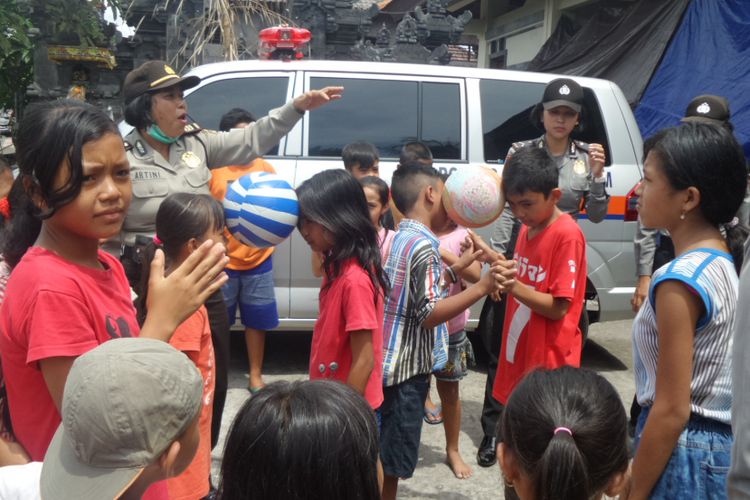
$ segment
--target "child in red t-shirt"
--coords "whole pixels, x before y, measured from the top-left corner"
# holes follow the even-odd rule
[[[382,336],[384,291],[388,286],[382,267],[377,233],[369,218],[367,202],[362,188],[352,175],[343,170],[326,170],[315,175],[300,185],[297,191],[300,210],[298,229],[314,252],[319,252],[324,256],[323,265],[324,277],[320,293],[319,317],[314,327],[310,360],[310,379],[335,379],[349,384],[365,397],[373,409],[378,409],[383,400],[382,379]]]
[[[16,142],[18,162],[31,209],[14,213],[11,232],[3,251],[7,262],[13,267],[0,317],[0,350],[14,432],[32,460],[42,460],[59,422],[63,390],[70,368],[77,357],[113,338],[139,336],[168,340],[178,325],[193,313],[227,279],[221,275],[226,261],[222,245],[206,244],[169,277],[163,275],[164,258],[161,251],[155,260],[149,289],[151,310],[142,328],[137,323],[126,276],[118,260],[99,250],[99,241],[118,236],[132,195],[130,172],[123,141],[115,124],[95,106],[75,101],[62,100],[36,104],[29,107],[19,128]],[[43,220],[40,227],[29,222],[33,218]]]
[[[142,254],[142,289],[147,289],[144,285],[148,283],[152,260],[157,248],[163,249],[166,261],[166,271],[168,275],[176,269],[204,242],[210,240],[216,243],[224,242],[224,214],[221,205],[209,195],[184,193],[176,193],[168,196],[161,204],[157,212],[155,221],[156,235],[151,243],[146,246]],[[179,326],[169,341],[172,346],[186,354],[199,370],[204,381],[202,403],[199,421],[200,442],[195,456],[190,464],[182,474],[167,481],[170,500],[195,500],[203,498],[209,494],[210,488],[209,480],[211,468],[211,436],[215,367],[214,352],[207,310],[202,306]],[[145,317],[148,300],[147,292],[136,301],[139,319]]]
[[[515,265],[516,277],[505,285],[508,296],[502,336],[501,352],[492,395],[504,405],[513,389],[527,373],[536,368],[554,369],[565,365],[580,366],[582,337],[578,324],[583,305],[586,280],[585,238],[576,221],[555,206],[562,195],[558,185],[559,174],[553,160],[542,148],[522,148],[505,165],[502,173],[505,196],[514,214],[523,224],[519,233],[513,260],[509,265]],[[484,245],[485,255],[494,253]]]

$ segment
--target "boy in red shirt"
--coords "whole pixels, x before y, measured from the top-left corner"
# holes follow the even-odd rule
[[[502,173],[504,194],[513,213],[522,223],[514,255],[516,270],[515,280],[508,281],[505,285],[508,296],[503,332],[503,341],[492,396],[504,405],[515,387],[526,374],[536,368],[554,369],[566,365],[580,367],[582,335],[578,325],[583,304],[586,281],[586,243],[582,232],[574,219],[559,210],[556,205],[562,193],[558,187],[559,174],[554,162],[542,148],[522,148],[505,165]],[[495,254],[484,243],[479,242],[487,257]]]

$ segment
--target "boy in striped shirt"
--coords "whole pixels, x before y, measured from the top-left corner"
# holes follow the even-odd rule
[[[437,170],[419,162],[401,166],[393,175],[391,189],[395,205],[405,216],[394,239],[385,267],[391,286],[385,301],[383,363],[384,400],[380,410],[381,420],[381,458],[385,475],[382,498],[386,500],[396,498],[398,479],[411,477],[417,463],[424,404],[429,387],[429,374],[445,365],[447,358],[448,334],[445,322],[454,317],[485,296],[498,290],[508,277],[499,274],[506,269],[495,265],[479,282],[456,295],[441,300],[441,265],[438,240],[432,229],[444,227],[448,217],[442,203],[443,182]],[[468,248],[467,257],[445,271],[449,282],[479,255]]]

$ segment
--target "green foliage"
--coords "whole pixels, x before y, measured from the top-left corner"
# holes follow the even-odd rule
[[[53,34],[58,35],[77,36],[79,44],[83,46],[104,46],[108,41],[102,31],[103,22],[101,16],[103,2],[92,2],[88,0],[35,0],[35,10],[42,13],[46,19],[50,21]],[[119,1],[110,1],[108,6],[114,10],[120,5]]]
[[[33,80],[33,53],[34,45],[27,32],[32,26],[29,20],[24,17],[19,10],[15,0],[4,0],[0,5],[0,108],[11,108],[16,106],[18,97]]]

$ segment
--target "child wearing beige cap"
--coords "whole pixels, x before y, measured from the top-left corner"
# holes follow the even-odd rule
[[[73,364],[66,382],[61,410],[62,421],[49,447],[42,466],[36,461],[21,467],[14,477],[0,474],[0,492],[10,485],[25,498],[40,498],[37,487],[44,499],[113,499],[167,498],[165,479],[178,475],[188,466],[198,446],[198,417],[201,407],[203,383],[200,373],[186,356],[166,343],[158,340],[141,338],[123,338],[109,341],[78,357]]]
[[[197,449],[199,440],[198,422],[203,390],[203,381],[196,367],[184,354],[162,341],[142,338],[123,338],[109,341],[76,359],[66,382],[62,406],[62,421],[46,453],[40,484],[42,498],[70,499],[141,498],[151,485],[164,488],[164,484],[153,484],[180,474],[190,463]]]

